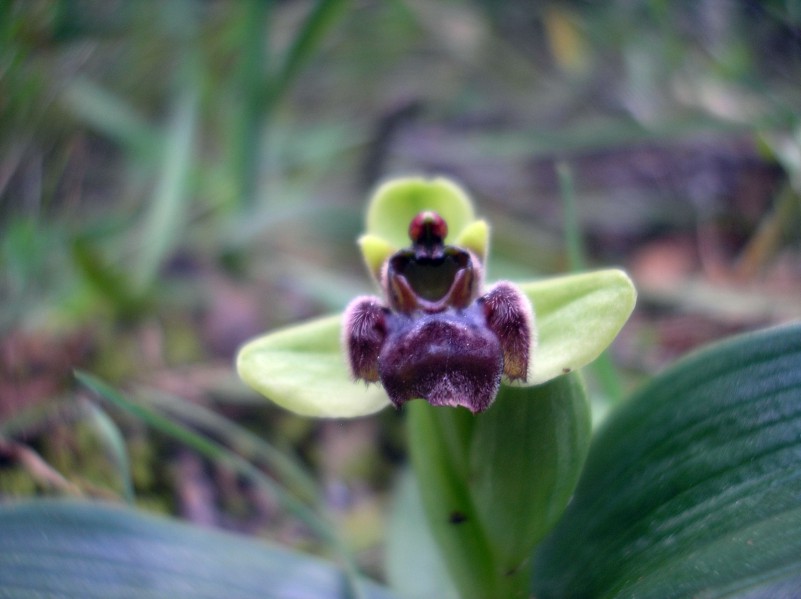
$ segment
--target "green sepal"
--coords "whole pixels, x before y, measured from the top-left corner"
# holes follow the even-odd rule
[[[239,377],[254,389],[282,407],[302,415],[320,417],[353,417],[371,414],[388,405],[388,398],[379,385],[355,382],[350,375],[340,343],[342,316],[330,316],[299,325],[286,328],[252,340],[239,351],[236,364]]]
[[[413,218],[420,212],[427,210],[437,211],[447,223],[448,233],[445,242],[451,244],[468,225],[475,220],[472,203],[463,189],[453,182],[444,178],[429,179],[418,177],[412,177],[392,180],[378,187],[368,205],[366,219],[366,233],[382,239],[390,246],[401,248],[409,245],[408,227]]]
[[[518,385],[528,386],[541,384],[556,377],[576,370],[595,360],[612,342],[628,319],[636,303],[636,291],[631,280],[625,272],[617,269],[607,269],[580,274],[555,277],[518,285],[532,304],[536,320],[537,342],[530,355],[528,380]]]

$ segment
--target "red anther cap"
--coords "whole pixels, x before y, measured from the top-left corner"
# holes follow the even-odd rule
[[[416,215],[412,220],[409,227],[409,235],[413,243],[417,244],[435,240],[441,241],[445,239],[448,231],[446,222],[439,214],[433,211],[423,211]]]

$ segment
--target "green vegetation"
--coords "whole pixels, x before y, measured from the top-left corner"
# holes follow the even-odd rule
[[[597,597],[774,594],[797,587],[799,510],[783,500],[798,496],[799,329],[801,286],[801,3],[796,0],[752,2],[567,2],[271,0],[0,0],[0,529],[0,593],[48,592],[77,597],[136,596],[149,581],[163,581],[169,596],[219,596],[219,588],[238,588],[245,598],[285,584],[320,596],[479,597],[498,592],[560,597],[569,589]],[[422,402],[353,420],[308,419],[285,411],[245,387],[236,375],[234,356],[247,339],[340,311],[357,295],[376,292],[356,244],[364,228],[365,198],[387,178],[420,174],[450,176],[473,195],[477,217],[491,224],[489,280],[534,281],[531,294],[567,272],[623,268],[638,287],[638,307],[609,351],[581,371],[532,389],[504,388],[496,405],[530,394],[519,414],[493,408],[477,420],[439,415]],[[83,541],[76,563],[109,554],[91,581],[58,560]],[[498,461],[552,483],[536,488],[513,477],[493,479]],[[525,422],[541,433],[511,452],[503,432]],[[566,443],[554,463],[526,461],[544,442]],[[374,275],[388,248],[361,239]],[[167,571],[155,551],[166,542],[183,558]],[[450,513],[454,522],[436,521],[438,499],[467,507]],[[572,504],[558,520],[587,450],[589,457]],[[686,360],[689,350],[743,332],[750,332]],[[487,241],[480,226],[460,240],[472,249]],[[205,531],[198,524],[259,537],[255,540]],[[532,514],[516,510],[520,493],[532,498]],[[505,571],[524,558],[535,570]],[[44,580],[63,580],[60,588],[29,586]],[[200,558],[225,552],[218,568]],[[535,394],[548,409],[529,410]]]

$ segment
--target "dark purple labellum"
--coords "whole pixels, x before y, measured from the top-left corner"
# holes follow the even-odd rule
[[[490,405],[497,393],[503,369],[503,353],[497,336],[488,328],[483,311],[477,304],[465,310],[448,309],[444,312],[411,316],[392,314],[387,318],[387,335],[378,359],[378,367],[380,379],[392,403],[398,407],[410,399],[424,398],[433,405],[452,406],[463,406],[474,412],[483,411]]]
[[[436,406],[463,406],[475,413],[487,409],[496,396],[503,374],[510,379],[526,380],[532,329],[532,315],[528,300],[513,284],[502,282],[478,298],[482,275],[482,266],[473,254],[461,248],[443,245],[448,226],[439,215],[429,211],[416,215],[410,226],[411,248],[399,251],[387,260],[383,285],[389,306],[384,306],[378,298],[362,297],[354,299],[346,310],[343,340],[354,377],[369,382],[381,381],[393,404],[398,407],[410,399],[421,398]]]

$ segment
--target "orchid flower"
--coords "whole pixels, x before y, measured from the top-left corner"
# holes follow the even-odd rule
[[[500,385],[535,386],[589,364],[611,343],[633,310],[637,294],[628,276],[622,270],[610,269],[519,283],[501,281],[485,287],[484,274],[489,246],[489,224],[475,217],[473,205],[464,190],[448,179],[403,178],[386,182],[375,191],[366,211],[366,232],[358,241],[368,271],[381,290],[381,296],[357,296],[343,314],[325,317],[266,334],[247,343],[239,352],[236,366],[242,380],[274,402],[298,414],[321,417],[355,417],[371,414],[389,405],[399,406],[412,399],[423,399],[434,405],[466,407],[474,413],[486,410],[494,400]]]

